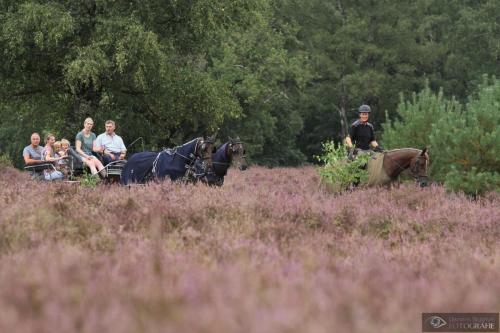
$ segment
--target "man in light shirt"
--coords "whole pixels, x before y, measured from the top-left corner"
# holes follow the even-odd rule
[[[25,147],[23,151],[23,155],[24,161],[26,166],[41,164],[46,163],[46,162],[42,160],[43,150],[43,148],[39,145],[40,141],[40,135],[36,132],[31,135],[30,141],[31,139],[31,144]]]
[[[113,161],[122,160],[125,158],[126,152],[126,148],[124,144],[123,139],[115,133],[115,122],[111,120],[107,120],[105,123],[105,133],[100,134],[96,139],[93,149],[94,152],[101,153],[103,157],[103,163],[106,165]]]

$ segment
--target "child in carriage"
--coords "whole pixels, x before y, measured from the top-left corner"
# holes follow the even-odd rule
[[[61,141],[56,141],[54,144],[54,150],[57,155],[62,158],[57,163],[57,164],[56,168],[63,173],[64,176],[67,177],[71,170],[68,162],[70,143],[68,140],[63,138]]]

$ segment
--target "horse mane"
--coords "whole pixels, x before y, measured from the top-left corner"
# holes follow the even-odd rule
[[[187,142],[180,145],[174,147],[174,149],[178,149],[179,148],[184,147],[191,144],[196,141],[196,142],[201,139],[203,139],[202,137],[198,137],[196,138],[195,138]]]
[[[215,154],[213,155],[212,160],[216,160],[218,162],[229,162],[228,156],[229,142],[226,142],[223,144],[217,149]]]
[[[214,171],[216,175],[220,177],[224,177],[227,173],[228,168],[229,169],[231,161],[228,157],[227,151],[229,147],[229,142],[226,142],[220,146],[212,156],[212,162]]]

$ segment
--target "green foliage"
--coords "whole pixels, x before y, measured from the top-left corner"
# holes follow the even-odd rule
[[[329,142],[323,143],[323,155],[317,157],[318,160],[324,164],[324,165],[318,168],[318,170],[322,180],[326,183],[334,186],[334,188],[341,190],[347,189],[352,184],[368,181],[368,174],[364,167],[370,158],[368,154],[359,155],[354,161],[347,161],[347,155],[348,151],[347,146],[340,144],[336,147],[334,141]]]
[[[363,103],[371,104],[373,112],[370,119],[378,132],[383,119],[391,119],[385,139],[390,144],[424,145],[430,128],[413,127],[414,132],[399,140],[399,121],[407,116],[401,114],[413,107],[421,109],[411,123],[422,124],[444,112],[456,112],[457,102],[445,102],[444,96],[454,95],[463,104],[484,73],[500,76],[498,37],[500,27],[497,23],[500,11],[496,0],[472,1],[378,1],[270,0],[114,1],[106,0],[72,1],[2,0],[0,4],[0,117],[0,145],[17,166],[21,165],[20,153],[32,132],[54,131],[59,136],[73,138],[88,115],[96,122],[95,133],[103,131],[103,122],[110,118],[117,121],[117,131],[128,143],[142,136],[150,149],[171,146],[219,128],[219,137],[239,135],[245,142],[251,161],[268,165],[297,165],[321,153],[321,142],[332,139],[339,141],[345,137],[348,124],[356,118],[356,108]],[[428,91],[409,104],[397,106],[399,93],[408,96],[428,86]],[[431,94],[438,87],[443,87],[437,98]]]
[[[10,159],[8,155],[4,154],[3,154],[1,155],[0,156],[0,171],[9,167],[13,167],[12,161]]]
[[[93,175],[89,173],[84,170],[84,174],[79,178],[80,182],[80,184],[82,187],[91,188],[95,188],[100,182],[101,181],[98,175]]]
[[[245,142],[252,161],[268,165],[295,165],[303,162],[306,158],[298,149],[296,139],[303,127],[303,120],[296,104],[298,94],[308,77],[308,67],[303,54],[289,52],[284,48],[293,31],[287,30],[281,23],[273,22],[276,9],[269,2],[262,11],[254,13],[254,20],[248,25],[232,31],[222,38],[221,43],[211,50],[213,65],[211,72],[214,77],[227,83],[240,105],[242,112],[241,116],[226,121],[221,128],[222,137],[239,135]]]
[[[430,135],[433,128],[433,124],[439,119],[449,114],[452,116],[459,114],[461,108],[459,103],[454,100],[449,101],[444,98],[442,89],[436,94],[430,90],[428,83],[425,88],[417,94],[413,92],[411,100],[405,100],[403,95],[400,96],[400,102],[397,109],[398,119],[391,121],[388,116],[383,126],[383,133],[382,142],[385,148],[397,148],[412,147],[422,149],[430,146]]]
[[[446,175],[445,182],[447,190],[454,191],[460,191],[473,196],[483,195],[490,191],[500,191],[500,174],[498,171],[486,172],[480,172],[476,167],[472,167],[467,171],[460,170],[454,164]]]
[[[482,194],[492,190],[500,190],[499,176],[500,168],[500,149],[498,143],[500,139],[500,81],[495,78],[489,79],[485,76],[483,83],[478,87],[478,91],[463,108],[454,100],[449,101],[443,98],[442,93],[435,95],[427,88],[413,97],[412,101],[402,101],[398,109],[398,113],[401,119],[393,122],[389,121],[385,127],[383,139],[384,144],[388,147],[394,148],[419,145],[431,147],[431,164],[430,175],[436,181],[443,182],[449,190],[463,191],[472,195]]]
[[[499,175],[500,171],[500,115],[500,80],[495,78],[489,79],[485,77],[483,82],[478,89],[478,93],[469,100],[463,112],[444,116],[437,121],[433,131],[430,136],[432,146],[437,148],[434,154],[434,175],[437,180],[443,181],[448,188],[454,190],[461,190],[471,195],[480,194],[490,190],[500,191]]]

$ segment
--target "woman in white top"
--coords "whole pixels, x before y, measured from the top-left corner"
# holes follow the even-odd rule
[[[91,130],[93,126],[93,122],[92,118],[86,118],[84,122],[84,129],[76,135],[75,144],[76,149],[77,153],[81,156],[83,163],[87,165],[90,169],[92,174],[100,173],[102,177],[105,177],[105,171],[103,171],[104,167],[100,160],[92,154],[92,149],[97,136]]]

